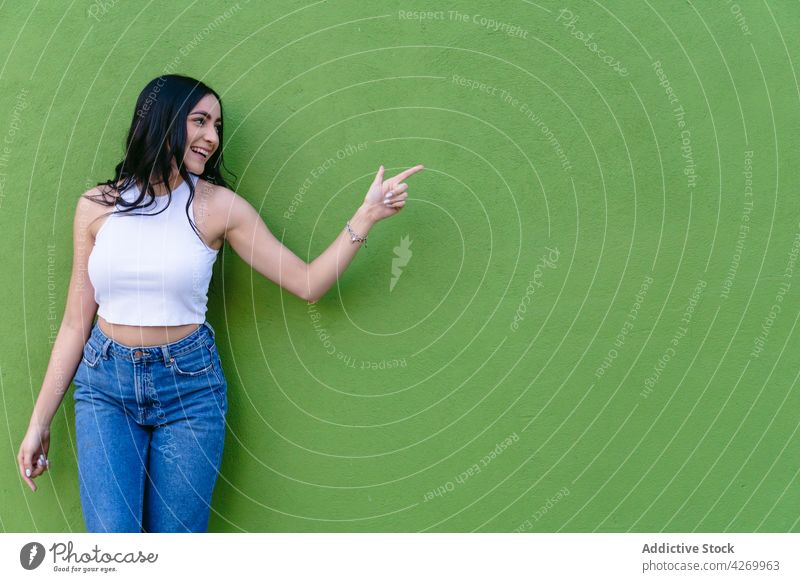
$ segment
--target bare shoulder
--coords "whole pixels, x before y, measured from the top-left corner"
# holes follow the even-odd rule
[[[213,203],[216,208],[228,208],[239,196],[232,190],[226,187],[209,182],[203,179],[198,179],[195,190],[195,194],[208,199],[209,203]]]
[[[113,202],[119,195],[107,186],[96,186],[81,194],[76,204],[75,217],[75,225],[85,229],[94,238],[102,223],[97,220],[112,210]]]
[[[205,199],[214,217],[220,220],[229,228],[234,224],[241,215],[242,211],[250,207],[249,202],[234,191],[226,187],[213,184],[204,180],[198,180],[196,191],[201,193],[201,199]]]
[[[106,185],[98,185],[84,192],[80,197],[78,204],[87,208],[96,207],[101,207],[106,208],[109,206],[111,201],[115,201],[119,196],[119,192]]]
[[[204,231],[209,242],[209,246],[216,249],[220,248],[229,230],[235,222],[235,214],[239,205],[238,201],[245,200],[229,188],[200,179],[196,182],[195,193],[196,199],[193,203],[194,214],[200,228]]]
[[[103,209],[108,209],[107,205],[100,202],[103,200],[110,200],[108,194],[103,187],[97,186],[88,190],[81,194],[77,202],[76,213],[86,217],[94,216],[101,213]]]

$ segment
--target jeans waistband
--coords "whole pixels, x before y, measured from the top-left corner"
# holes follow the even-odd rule
[[[130,347],[114,341],[103,332],[96,321],[89,336],[88,342],[102,357],[108,359],[109,355],[131,361],[152,360],[161,360],[167,363],[170,358],[192,351],[205,342],[215,342],[215,332],[211,324],[206,321],[199,325],[197,329],[185,337],[174,342],[159,345]]]

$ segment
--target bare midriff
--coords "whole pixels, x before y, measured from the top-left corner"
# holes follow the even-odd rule
[[[176,326],[133,326],[109,323],[105,319],[98,315],[98,326],[105,335],[114,341],[127,347],[145,347],[154,346],[176,342],[191,334],[200,326],[196,323]]]

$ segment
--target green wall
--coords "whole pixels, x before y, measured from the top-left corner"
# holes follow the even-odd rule
[[[410,202],[398,217],[379,223],[340,281],[317,305],[309,306],[252,271],[227,245],[216,263],[208,307],[229,385],[229,423],[223,467],[212,505],[211,531],[800,531],[800,440],[797,433],[800,294],[798,168],[800,9],[795,1],[745,2],[440,2],[422,19],[423,2],[112,2],[6,3],[0,9],[0,224],[2,235],[3,331],[0,337],[0,528],[4,531],[84,531],[78,495],[71,391],[53,422],[50,470],[32,494],[17,475],[15,457],[42,381],[63,310],[71,266],[72,211],[78,194],[112,175],[140,88],[159,73],[176,72],[200,78],[222,94],[226,117],[226,164],[239,176],[235,189],[258,209],[272,232],[298,255],[310,261],[326,248],[359,205],[380,163],[392,174],[421,162],[427,169],[409,180]],[[402,255],[400,276],[391,288],[394,253]]]

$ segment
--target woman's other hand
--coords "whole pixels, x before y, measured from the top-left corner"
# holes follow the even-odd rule
[[[50,432],[49,428],[30,425],[20,447],[18,455],[18,464],[21,475],[31,489],[35,492],[37,488],[33,481],[33,479],[39,476],[49,468],[49,461],[47,457],[50,441]]]
[[[408,195],[407,189],[409,185],[403,182],[408,177],[424,169],[424,165],[418,165],[408,169],[384,181],[384,167],[381,165],[375,178],[364,200],[364,206],[368,207],[370,215],[377,221],[396,215],[404,206]]]

